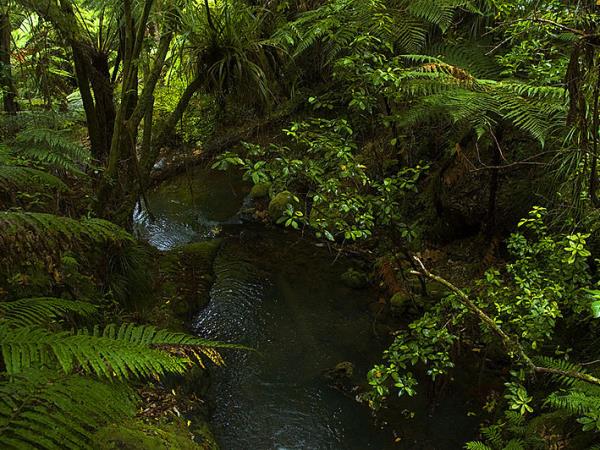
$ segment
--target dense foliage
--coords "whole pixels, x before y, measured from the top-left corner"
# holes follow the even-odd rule
[[[213,169],[236,168],[269,199],[270,221],[365,256],[378,274],[389,310],[400,309],[391,299],[406,295],[413,306],[399,313],[381,362],[371,369],[361,399],[378,412],[395,406],[393,396],[413,396],[426,385],[433,393],[465,365],[480,366],[498,385],[480,405],[481,433],[465,446],[470,449],[590,448],[600,435],[600,381],[599,364],[600,276],[598,165],[600,137],[600,7],[594,1],[464,0],[355,0],[248,2],[241,0],[190,1],[116,0],[0,0],[0,93],[3,99],[0,133],[0,437],[2,448],[82,448],[92,446],[95,431],[135,416],[139,380],[163,380],[207,359],[221,365],[216,343],[134,322],[136,305],[152,296],[150,251],[131,234],[133,208],[152,185],[162,164],[210,159]],[[466,275],[428,255],[447,251],[465,239],[477,242],[482,252],[462,256]],[[444,288],[436,299],[433,286]]]

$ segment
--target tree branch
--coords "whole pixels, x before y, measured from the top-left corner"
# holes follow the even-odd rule
[[[532,372],[541,373],[546,373],[565,376],[583,381],[600,386],[600,379],[591,375],[581,372],[564,370],[552,368],[537,366],[527,354],[521,345],[514,339],[503,331],[499,325],[471,300],[469,296],[459,288],[447,280],[428,271],[420,259],[415,256],[414,259],[420,269],[409,272],[412,274],[426,277],[444,286],[457,295],[457,298],[470,312],[476,316],[493,332],[500,337],[505,348],[511,353],[516,353],[525,363]]]

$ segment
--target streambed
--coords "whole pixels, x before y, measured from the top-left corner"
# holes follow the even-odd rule
[[[366,305],[375,298],[376,292],[369,290],[352,290],[340,283],[340,276],[353,262],[330,253],[327,248],[294,232],[242,223],[238,213],[247,201],[248,188],[236,175],[196,168],[193,173],[175,178],[148,195],[154,220],[138,209],[135,220],[138,233],[159,249],[167,250],[192,241],[212,238],[218,235],[225,239],[214,265],[215,278],[209,305],[197,314],[194,321],[194,330],[199,336],[241,343],[256,348],[256,352],[231,351],[223,352],[227,365],[213,370],[211,393],[215,406],[211,424],[221,448],[225,450],[300,449],[444,449],[461,448],[465,438],[472,435],[475,425],[465,414],[467,406],[459,396],[447,398],[430,418],[425,398],[419,398],[409,404],[417,412],[414,419],[394,418],[396,430],[376,424],[369,410],[348,395],[330,386],[322,373],[342,361],[352,361],[358,380],[364,380],[367,369],[380,358],[383,344],[374,337],[372,320]]]

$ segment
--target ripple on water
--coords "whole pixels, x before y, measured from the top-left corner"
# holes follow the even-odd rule
[[[216,407],[212,422],[216,437],[224,450],[363,450],[461,448],[465,433],[460,415],[464,415],[465,404],[459,397],[441,420],[428,420],[426,402],[416,406],[421,418],[399,425],[407,435],[404,445],[396,446],[390,432],[376,427],[367,409],[325,383],[320,372],[346,359],[356,363],[360,379],[381,354],[380,344],[373,342],[371,318],[358,306],[372,300],[373,292],[349,290],[340,285],[341,259],[334,265],[326,250],[281,231],[258,229],[237,238],[227,238],[215,262],[216,280],[211,291],[211,302],[198,315],[194,324],[197,334],[208,338],[241,343],[256,348],[254,352],[225,350],[226,367],[214,369],[212,392]],[[191,181],[178,179],[149,194],[154,221],[138,206],[134,220],[138,233],[156,247],[165,250],[199,239],[212,237],[221,225],[239,222],[238,216],[247,188],[233,182],[231,177],[202,169],[192,173]]]
[[[325,384],[320,372],[343,358],[339,348],[350,347],[354,344],[342,335],[338,336],[344,342],[319,348],[318,343],[332,331],[330,324],[345,319],[350,328],[358,322],[367,330],[369,323],[359,311],[354,317],[346,317],[332,307],[327,298],[336,295],[330,281],[317,287],[313,285],[322,270],[318,267],[301,270],[277,258],[269,264],[263,264],[273,242],[260,242],[264,253],[257,252],[257,246],[241,245],[237,239],[227,239],[215,263],[216,280],[211,291],[211,303],[198,315],[195,325],[198,334],[209,338],[239,342],[256,348],[257,352],[225,351],[227,365],[214,371],[213,393],[216,405],[213,421],[216,436],[224,450],[251,449],[383,449],[391,439],[387,433],[382,433],[374,427],[368,411],[354,401]],[[280,276],[290,270],[299,274],[301,283],[313,297],[300,305],[300,311],[290,307],[290,302],[296,302],[302,297],[290,298],[302,292],[281,287]],[[311,322],[302,333],[294,328],[305,320]],[[348,335],[353,340],[362,339],[364,333],[358,331]]]

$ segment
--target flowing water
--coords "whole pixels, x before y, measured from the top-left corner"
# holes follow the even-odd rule
[[[209,239],[218,234],[225,238],[214,267],[216,278],[209,305],[196,316],[194,330],[200,336],[245,344],[256,349],[255,352],[225,351],[226,367],[214,370],[212,392],[216,408],[211,425],[223,450],[312,449],[445,449],[460,448],[464,438],[473,432],[473,422],[465,418],[465,403],[459,398],[451,397],[442,404],[433,417],[429,417],[424,399],[416,399],[417,416],[413,419],[395,418],[396,431],[376,425],[368,409],[348,395],[330,386],[322,373],[342,361],[352,361],[358,380],[363,380],[369,367],[380,358],[383,344],[374,338],[372,319],[365,306],[376,297],[372,290],[350,290],[340,283],[340,276],[352,262],[332,254],[324,247],[295,233],[242,223],[237,214],[245,202],[248,187],[241,183],[238,176],[205,170],[196,170],[191,178],[180,176],[149,195],[153,221],[140,211],[136,215],[137,231],[156,247],[165,250],[193,240]]]

